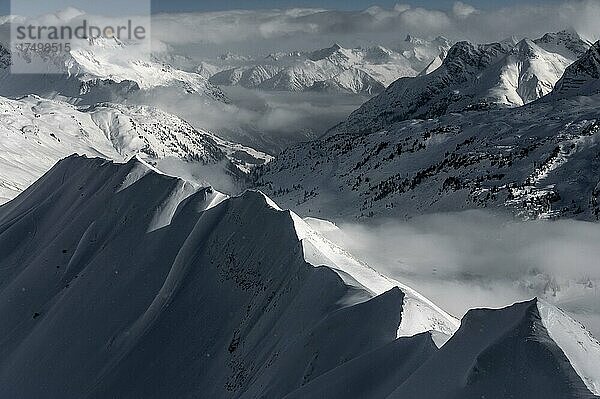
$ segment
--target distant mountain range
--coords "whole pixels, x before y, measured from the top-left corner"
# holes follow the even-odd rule
[[[308,52],[300,51],[270,54],[263,59],[251,59],[229,56],[220,57],[214,66],[203,64],[201,70],[206,71],[220,70],[211,75],[209,81],[215,85],[228,86],[239,86],[255,89],[289,91],[346,92],[370,95],[381,92],[391,83],[401,77],[414,77],[444,58],[451,44],[449,40],[442,37],[429,41],[408,36],[400,46],[394,50],[379,46],[364,48],[347,49],[336,43],[328,48]]]

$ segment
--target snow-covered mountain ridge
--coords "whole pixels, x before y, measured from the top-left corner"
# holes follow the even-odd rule
[[[459,42],[453,46],[439,68],[428,74],[415,77],[402,78],[393,83],[381,94],[373,98],[349,116],[345,122],[334,129],[331,134],[347,132],[351,133],[374,132],[398,121],[418,118],[424,119],[467,110],[522,106],[550,93],[569,65],[578,59],[592,44],[584,41],[574,32],[563,31],[556,34],[549,34],[537,40],[524,39],[518,42],[506,41],[482,45],[475,45],[468,42]]]
[[[600,358],[600,344],[579,325],[555,308],[535,300],[498,310],[480,309],[469,312],[452,338],[438,350],[429,332],[423,332],[420,316],[434,309],[407,288],[381,285],[382,279],[322,239],[292,212],[280,210],[268,197],[253,191],[230,199],[210,188],[197,188],[184,181],[161,174],[138,159],[119,165],[105,160],[73,156],[63,160],[16,199],[0,207],[0,336],[0,391],[2,396],[79,398],[203,396],[225,398],[256,398],[261,397],[344,398],[354,394],[364,398],[477,398],[484,397],[591,398],[599,393],[600,375],[595,359]],[[438,311],[440,319],[424,328],[436,330],[453,320]],[[506,347],[520,356],[507,356]],[[402,326],[418,327],[412,332]]]
[[[567,68],[562,78],[558,81],[554,90],[548,98],[549,101],[558,98],[565,98],[579,96],[588,96],[600,93],[600,41],[598,41],[579,59]]]
[[[565,217],[597,221],[600,210],[598,205],[599,181],[596,172],[598,168],[599,112],[600,97],[596,96],[548,103],[537,103],[515,109],[455,114],[426,121],[399,122],[380,132],[362,135],[338,135],[290,148],[282,153],[257,173],[257,186],[285,206],[293,208],[302,214],[348,221],[365,218],[396,217],[404,219],[421,214],[485,207],[501,211],[506,210],[524,219]]]

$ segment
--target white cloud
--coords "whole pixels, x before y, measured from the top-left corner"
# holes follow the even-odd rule
[[[465,18],[477,12],[477,9],[471,5],[464,3],[460,1],[458,1],[454,3],[452,11],[455,16],[460,19]]]
[[[449,12],[401,4],[389,9],[372,7],[364,11],[353,12],[317,9],[294,9],[283,12],[278,10],[256,11],[234,11],[190,14],[157,14],[153,20],[153,33],[155,39],[172,44],[201,44],[207,50],[214,46],[249,52],[278,48],[312,48],[329,45],[334,40],[348,46],[376,43],[393,46],[407,34],[431,38],[442,35],[458,40],[467,39],[477,42],[486,42],[503,39],[510,36],[525,37],[538,37],[545,33],[573,27],[591,39],[600,38],[600,2],[596,0],[567,0],[561,3],[540,4],[522,4],[491,10],[480,10],[466,3],[457,1]]]

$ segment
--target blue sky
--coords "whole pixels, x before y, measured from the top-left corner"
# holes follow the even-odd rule
[[[318,7],[345,10],[361,10],[374,5],[385,7],[392,7],[397,3],[402,3],[437,9],[450,9],[455,1],[441,0],[377,0],[373,1],[355,0],[203,0],[199,1],[187,0],[152,0],[152,5],[154,12],[193,11],[208,11],[238,9],[256,9],[302,7]],[[556,2],[551,0],[534,0],[530,1],[508,0],[477,0],[478,1],[463,1],[481,9],[493,9],[518,4],[529,3],[545,4]]]

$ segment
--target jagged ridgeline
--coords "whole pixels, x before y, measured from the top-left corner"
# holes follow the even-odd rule
[[[191,397],[230,398],[507,398],[592,398],[600,393],[600,344],[579,325],[553,306],[534,300],[499,310],[475,310],[468,313],[461,324],[413,290],[376,273],[318,235],[291,211],[282,211],[266,195],[251,191],[231,199],[209,187],[197,189],[184,181],[161,174],[136,158],[123,165],[101,159],[73,156],[63,160],[15,199],[0,208],[0,398],[142,398]]]

